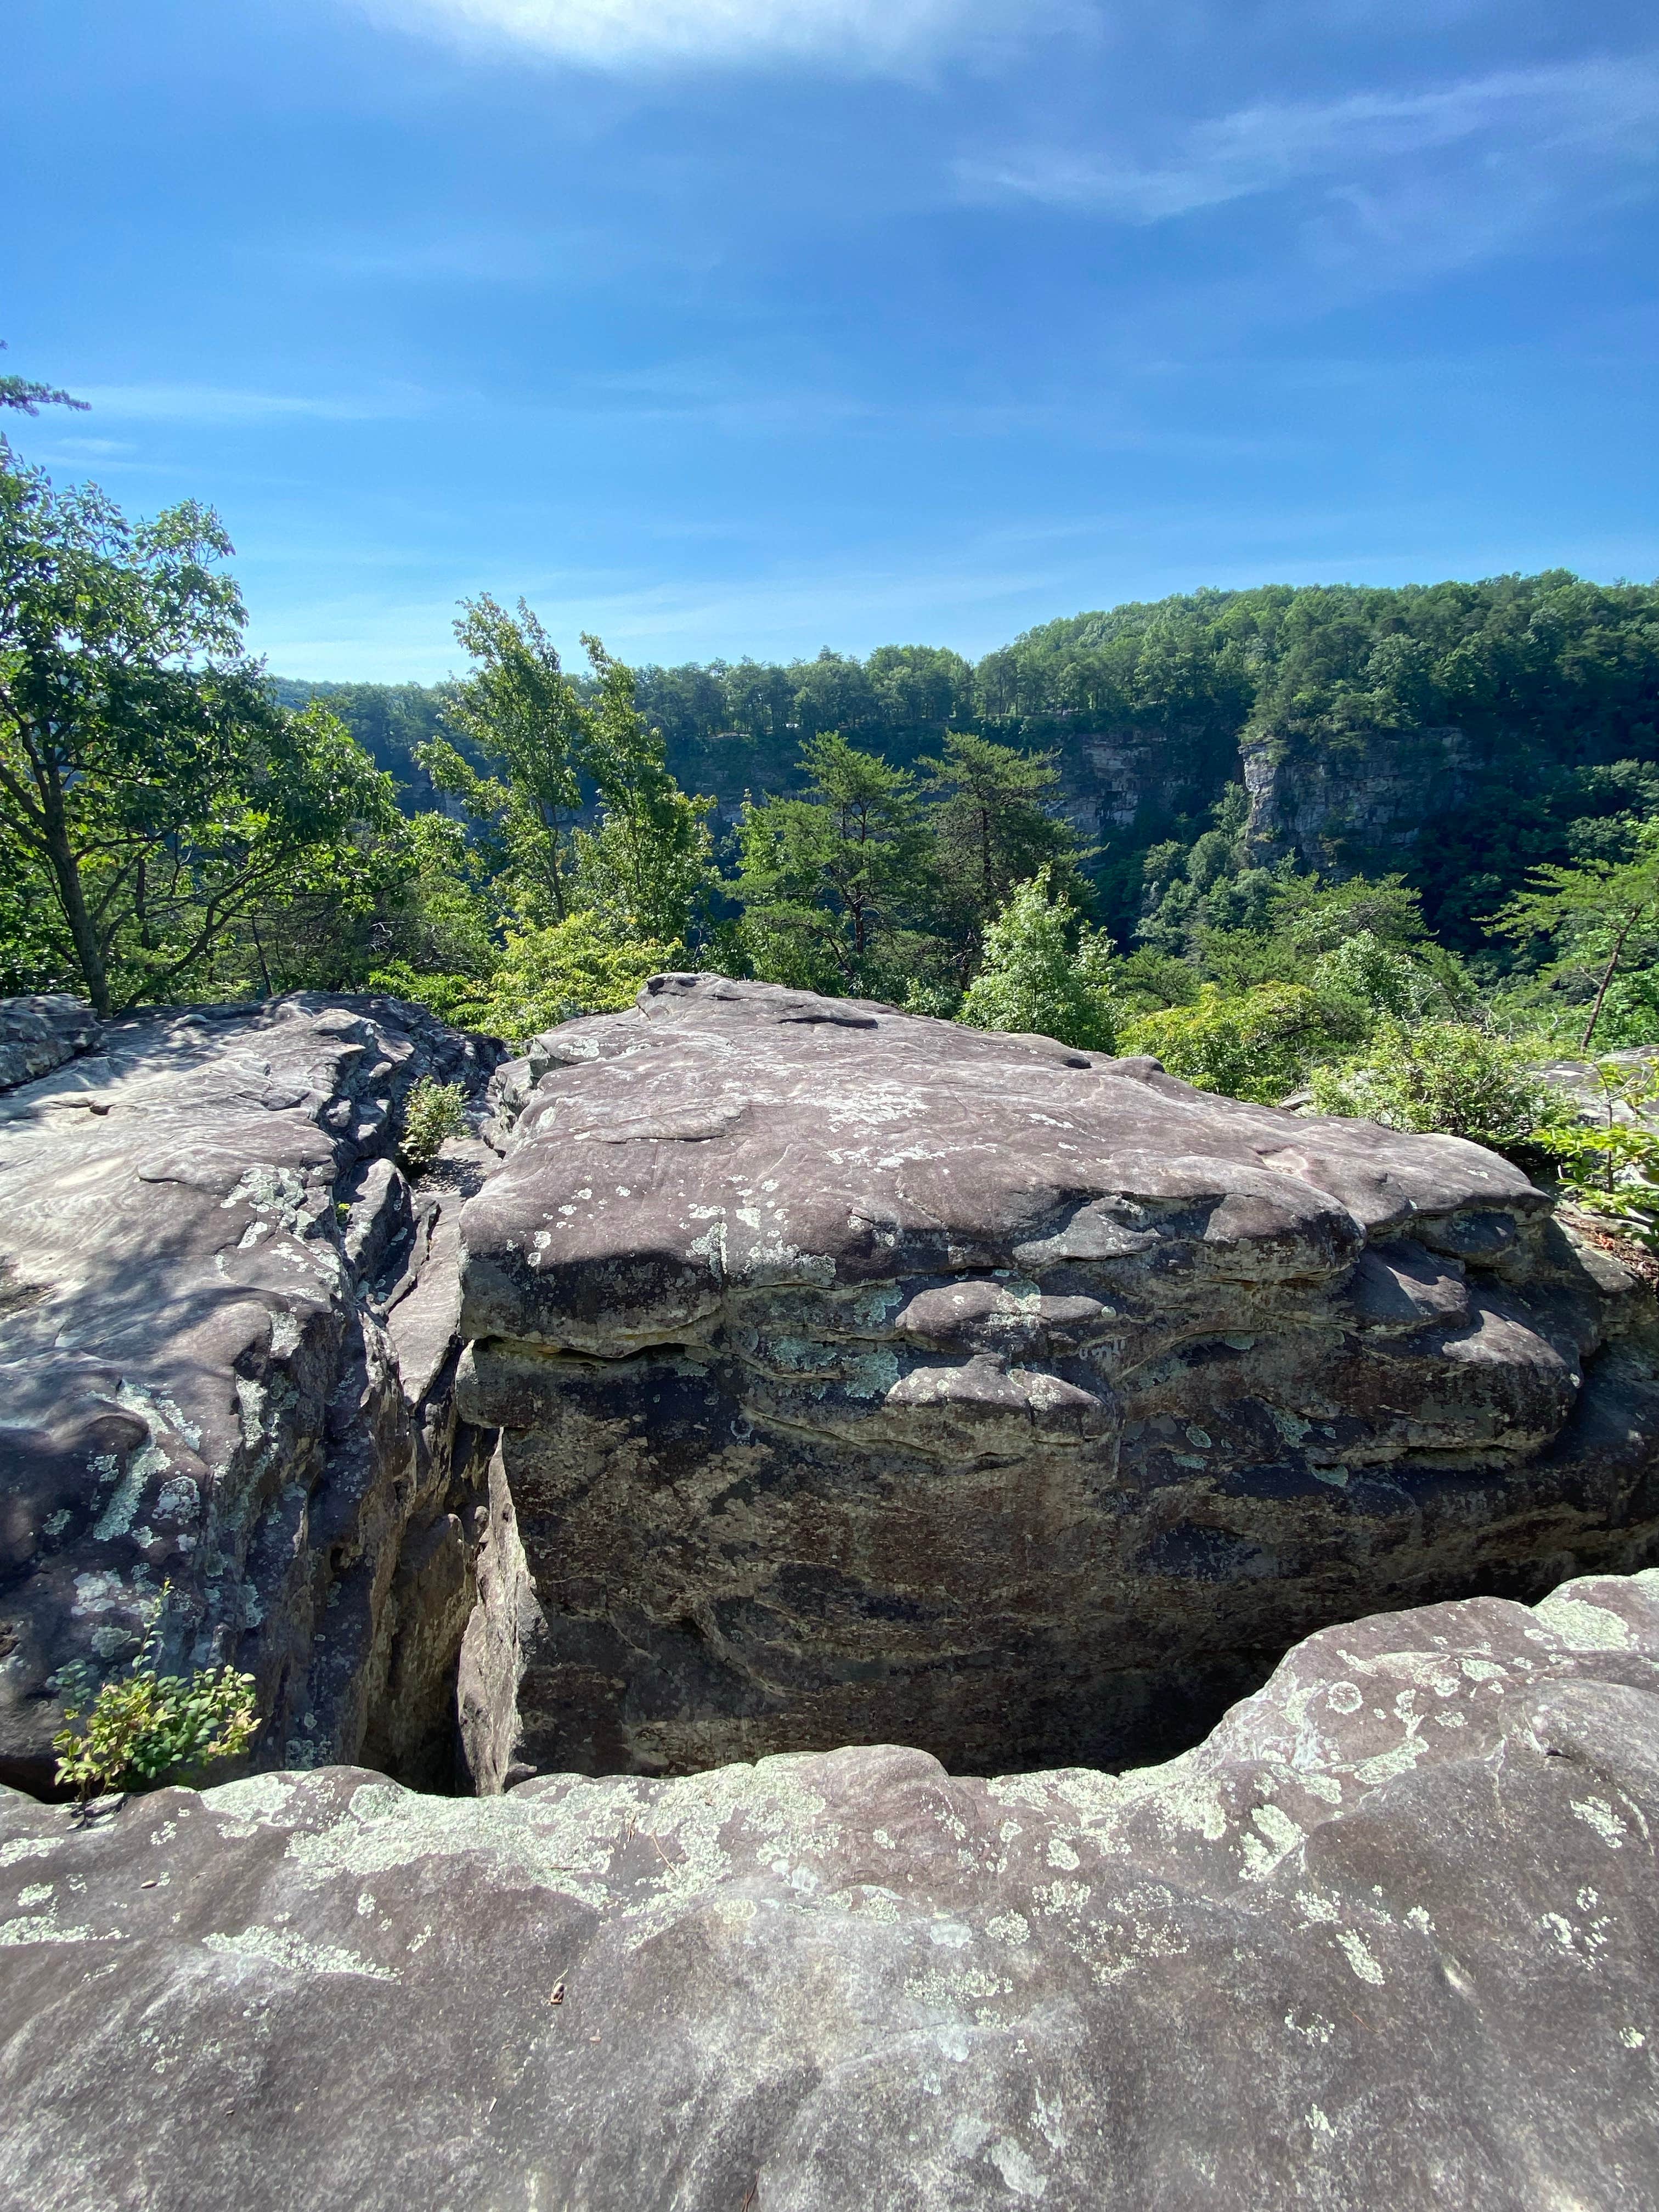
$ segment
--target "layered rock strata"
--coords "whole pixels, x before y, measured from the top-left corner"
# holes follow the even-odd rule
[[[420,1781],[449,1783],[453,1771],[456,1656],[474,1603],[490,1444],[456,1422],[452,1391],[459,1305],[456,1235],[462,1188],[410,1190],[392,1157],[402,1097],[422,1073],[481,1088],[499,1054],[395,1001],[298,996],[257,1006],[179,1012],[112,1023],[54,1072],[0,1096],[0,1775],[34,1789],[49,1784],[66,1666],[106,1673],[130,1660],[155,1607],[164,1668],[231,1661],[255,1675],[264,1724],[257,1759],[291,1766],[356,1758]],[[467,1180],[465,1146],[451,1181]]]
[[[492,1801],[422,1798],[359,1770],[259,1776],[199,1796],[177,1790],[74,1815],[0,1790],[0,2202],[42,2212],[132,2205],[257,2212],[404,2212],[408,2206],[580,2206],[591,2212],[939,2212],[1297,2207],[1638,2212],[1659,2174],[1659,1577],[1577,1581],[1533,1611],[1489,1598],[1346,1625],[1304,1644],[1203,1744],[1169,1765],[1115,1778],[1077,1769],[987,1781],[953,1778],[922,1753],[881,1747],[775,1759],[673,1781],[542,1777]]]
[[[1647,1295],[1603,1254],[1575,1245],[1518,1170],[1470,1144],[1296,1116],[1193,1091],[1146,1062],[1093,1059],[1042,1038],[984,1035],[880,1008],[704,975],[654,978],[635,1012],[565,1024],[499,1079],[502,1118],[522,1108],[504,1165],[464,1213],[462,1409],[476,1425],[503,1428],[503,1471],[547,1623],[520,1691],[526,1756],[539,1768],[674,1773],[790,1748],[902,1741],[963,1771],[1147,1757],[1189,1741],[1299,1638],[1330,1621],[1477,1589],[1533,1597],[1572,1571],[1644,1565],[1659,1545],[1659,1407]]]
[[[82,1053],[95,1050],[101,1038],[101,1026],[87,1004],[64,994],[48,994],[0,1000],[0,1091],[46,1074]]]

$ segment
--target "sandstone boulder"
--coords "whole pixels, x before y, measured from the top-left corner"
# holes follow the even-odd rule
[[[1534,1610],[1487,1598],[1346,1625],[1306,1643],[1201,1746],[1168,1765],[1114,1777],[1079,1769],[967,1781],[915,1749],[846,1748],[662,1781],[543,1777],[490,1801],[422,1798],[361,1770],[262,1775],[199,1796],[176,1790],[75,1815],[0,1792],[0,2202],[33,2211],[408,2212],[408,2207],[583,2207],[583,2212],[1188,2212],[1186,2209],[1641,2212],[1659,2174],[1659,1575],[1574,1582]]]
[[[504,1428],[503,1468],[546,1620],[520,1695],[526,1757],[539,1767],[672,1773],[776,1751],[895,1740],[916,1744],[960,1771],[1144,1758],[1189,1742],[1299,1638],[1330,1621],[1479,1589],[1531,1598],[1574,1571],[1644,1565],[1659,1541],[1659,1413],[1648,1297],[1607,1256],[1574,1243],[1523,1174],[1472,1144],[1295,1115],[1191,1090],[1147,1060],[1122,1060],[712,975],[656,977],[633,1012],[566,1024],[503,1075],[496,1121],[519,1115],[502,1167],[464,1213],[462,1410],[474,1424]]]
[[[36,1789],[50,1783],[62,1668],[75,1662],[103,1673],[128,1661],[165,1583],[161,1660],[172,1669],[229,1658],[255,1674],[265,1725],[257,1757],[288,1765],[356,1757],[411,1775],[448,1779],[453,1747],[455,1656],[474,1600],[473,1566],[489,1449],[454,1424],[457,1190],[424,1196],[417,1211],[391,1155],[401,1096],[420,1073],[462,1079],[480,1093],[498,1054],[392,1000],[300,996],[252,1007],[185,1010],[112,1023],[54,1072],[0,1096],[0,1775]],[[411,1297],[422,1304],[400,1359],[398,1308]]]
[[[0,1000],[0,1091],[46,1074],[79,1054],[96,1049],[102,1028],[88,1004],[66,994],[49,994]]]

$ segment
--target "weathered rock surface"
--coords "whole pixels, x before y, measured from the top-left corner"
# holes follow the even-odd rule
[[[1478,1589],[1531,1598],[1571,1571],[1644,1565],[1659,1547],[1659,1412],[1647,1297],[1605,1255],[1575,1246],[1519,1171],[1470,1144],[1293,1115],[1191,1091],[1146,1061],[1096,1060],[1043,1039],[983,1035],[875,1007],[707,976],[655,978],[635,1012],[566,1024],[502,1075],[501,1111],[528,1097],[502,1168],[464,1212],[462,1411],[477,1425],[504,1426],[503,1469],[547,1623],[522,1686],[525,1754],[538,1768],[666,1772],[836,1742],[910,1741],[966,1771],[1147,1756],[1188,1743],[1299,1638],[1330,1621]]]
[[[1643,1079],[1650,1076],[1659,1060],[1659,1047],[1642,1046],[1596,1054],[1594,1060],[1568,1056],[1542,1064],[1536,1072],[1545,1083],[1571,1098],[1580,1110],[1581,1118],[1595,1125],[1641,1123],[1650,1128],[1659,1126],[1659,1101],[1640,1097]],[[1638,1094],[1634,1106],[1620,1096],[1616,1088],[1602,1082],[1597,1071],[1603,1065],[1616,1070],[1613,1084],[1630,1083]]]
[[[85,1002],[59,993],[0,1000],[0,1091],[45,1075],[81,1053],[97,1049],[102,1027]]]
[[[452,1393],[459,1299],[453,1243],[463,1191],[428,1192],[416,1205],[391,1158],[401,1095],[424,1072],[482,1087],[495,1054],[394,1000],[299,996],[261,1006],[199,1010],[109,1024],[94,1050],[0,1097],[0,1776],[37,1788],[50,1782],[58,1672],[72,1661],[107,1671],[137,1650],[143,1607],[168,1583],[162,1657],[172,1668],[232,1658],[255,1675],[266,1727],[256,1757],[266,1765],[355,1758],[420,1779],[448,1779],[453,1755],[455,1658],[475,1598],[473,1567],[489,1447],[456,1425]]]
[[[260,1776],[201,1796],[170,1790],[93,1816],[0,1794],[0,2203],[33,2212],[568,2206],[586,2212],[940,2212],[1041,2204],[1046,2212],[1320,2206],[1324,2211],[1648,2212],[1659,2169],[1659,1576],[1570,1584],[1534,1612],[1489,1598],[1334,1627],[1303,1646],[1200,1747],[1161,1769],[959,1780],[915,1750],[854,1748],[661,1781],[542,1777],[492,1801],[422,1798],[359,1770]]]

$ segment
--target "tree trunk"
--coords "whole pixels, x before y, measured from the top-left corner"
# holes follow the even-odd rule
[[[1580,1044],[1581,1052],[1588,1049],[1601,1011],[1605,998],[1618,966],[1628,931],[1620,933],[1615,941],[1610,959],[1602,975]]]
[[[101,1018],[109,1012],[109,993],[102,947],[87,906],[76,863],[63,822],[48,820],[45,839],[46,853],[88,996],[95,1013]]]
[[[265,999],[270,999],[273,994],[271,981],[266,957],[258,931],[257,923],[250,918],[250,931],[258,962]]]

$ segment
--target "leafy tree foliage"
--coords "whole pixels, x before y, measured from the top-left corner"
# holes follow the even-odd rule
[[[1115,1024],[1109,990],[1111,945],[1104,933],[1079,924],[1074,913],[1051,896],[1050,871],[1045,867],[1036,877],[1019,885],[985,931],[984,961],[965,994],[958,1020],[978,1029],[1041,1033],[1085,1050],[1110,1053],[1114,1048]]]
[[[1634,857],[1621,862],[1595,858],[1579,866],[1547,866],[1534,871],[1528,889],[1510,900],[1494,921],[1499,933],[1519,939],[1542,938],[1554,948],[1557,956],[1550,971],[1555,977],[1589,970],[1595,977],[1594,994],[1579,1044],[1584,1051],[1589,1048],[1609,990],[1622,965],[1650,964],[1659,954],[1659,823],[1642,825]]]
[[[811,783],[806,797],[772,799],[747,807],[737,830],[740,866],[733,892],[744,908],[742,942],[757,973],[805,988],[878,995],[901,995],[904,939],[927,904],[931,890],[928,842],[916,780],[832,732],[809,739],[801,750]]]
[[[1535,1072],[1535,1047],[1501,1038],[1474,1024],[1444,1022],[1411,1024],[1389,1018],[1381,1023],[1363,1052],[1313,1074],[1314,1103],[1318,1111],[1370,1119],[1396,1129],[1443,1133],[1500,1147],[1524,1143],[1553,1109],[1552,1096]]]
[[[274,705],[241,650],[242,602],[219,564],[231,550],[216,517],[189,501],[135,526],[94,486],[62,494],[0,450],[0,839],[54,903],[79,981],[99,1012],[174,988],[206,970],[216,951],[238,932],[252,933],[274,903],[311,892],[338,903],[360,869],[356,836],[364,824],[391,827],[397,816],[391,788],[340,726],[319,709],[290,716]]]
[[[582,702],[538,617],[521,599],[515,618],[487,593],[465,603],[454,627],[457,640],[473,659],[473,672],[448,689],[444,703],[446,719],[487,758],[495,773],[480,773],[449,738],[435,738],[421,747],[416,756],[439,790],[457,799],[485,835],[513,904],[529,920],[562,921],[572,909],[570,832],[583,804],[581,781],[586,724]]]
[[[64,391],[41,382],[10,374],[0,375],[0,409],[10,409],[34,416],[43,405],[60,405],[79,411],[86,411],[89,404]],[[0,339],[0,350],[5,349],[5,342]]]
[[[668,769],[661,732],[647,723],[637,705],[635,672],[610,655],[598,638],[584,637],[596,689],[586,724],[582,761],[598,789],[600,817],[595,830],[576,832],[576,868],[585,901],[627,934],[659,943],[687,939],[712,876],[712,848],[704,820],[714,801],[686,795]]]
[[[632,1004],[647,976],[676,968],[684,954],[682,945],[620,935],[592,910],[577,910],[556,926],[508,932],[506,946],[478,1012],[478,1028],[519,1044],[572,1016],[621,1010]]]
[[[1052,754],[1030,755],[965,732],[951,732],[945,738],[940,757],[922,759],[926,791],[937,800],[928,823],[934,841],[939,927],[950,945],[958,988],[965,988],[980,961],[986,929],[1018,885],[1045,871],[1045,879],[1061,875],[1074,890],[1078,839],[1069,823],[1054,811],[1059,778]]]
[[[1277,1103],[1303,1085],[1314,1064],[1364,1033],[1364,1018],[1350,1002],[1303,985],[1268,981],[1229,995],[1213,982],[1203,985],[1196,1002],[1142,1016],[1121,1032],[1120,1051],[1156,1056],[1169,1072],[1199,1087],[1265,1103]]]

